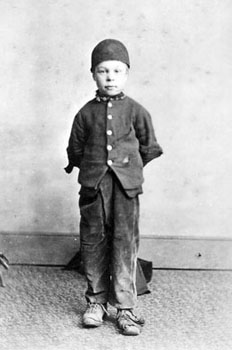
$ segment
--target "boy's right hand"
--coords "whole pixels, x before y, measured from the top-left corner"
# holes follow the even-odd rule
[[[71,173],[73,169],[73,165],[69,163],[68,166],[67,165],[64,169],[66,173],[70,174]]]

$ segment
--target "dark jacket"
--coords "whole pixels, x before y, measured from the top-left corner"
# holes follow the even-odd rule
[[[87,187],[97,188],[106,171],[110,168],[116,175],[125,190],[131,190],[140,187],[143,182],[143,166],[163,153],[161,148],[157,142],[154,132],[150,115],[139,103],[124,95],[124,99],[105,101],[95,98],[87,103],[77,114],[74,120],[67,150],[69,161],[69,165],[66,169],[67,172],[71,172],[74,165],[80,169],[78,180],[81,185]]]

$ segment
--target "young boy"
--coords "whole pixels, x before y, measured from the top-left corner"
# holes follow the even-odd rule
[[[126,335],[138,335],[144,322],[143,318],[137,317],[133,312],[137,296],[135,284],[137,256],[139,241],[138,219],[139,215],[139,202],[138,195],[142,193],[143,173],[143,168],[148,162],[162,154],[162,150],[156,140],[150,115],[142,106],[124,94],[124,89],[128,76],[130,65],[128,52],[126,48],[119,40],[107,39],[100,42],[93,50],[91,60],[91,72],[98,88],[95,98],[87,103],[77,114],[74,120],[67,150],[69,163],[65,169],[68,174],[75,167],[79,168],[78,180],[81,185],[79,204],[81,217],[80,222],[80,241],[82,258],[88,287],[85,295],[88,305],[83,317],[83,325],[87,327],[96,327],[101,325],[107,312],[107,302],[117,308],[117,324],[122,333]]]

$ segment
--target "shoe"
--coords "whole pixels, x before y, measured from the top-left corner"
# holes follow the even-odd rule
[[[144,325],[145,321],[142,317],[137,317],[133,312],[131,309],[119,309],[117,315],[117,323],[118,327],[124,335],[133,335],[131,336],[139,335],[141,332],[142,326]]]
[[[103,304],[97,303],[88,303],[87,308],[83,316],[83,325],[86,327],[96,327],[100,326],[103,322],[103,319],[106,314],[108,314],[108,313],[105,306]]]

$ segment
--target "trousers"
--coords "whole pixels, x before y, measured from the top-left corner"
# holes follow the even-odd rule
[[[139,230],[138,226],[139,218],[139,200],[138,195],[132,198],[127,196],[115,175],[111,172],[107,172],[101,182],[98,190],[93,190],[85,187],[81,187],[79,203],[81,219],[80,220],[80,242],[81,252],[87,284],[87,288],[85,295],[87,301],[93,303],[100,303],[104,304],[108,302],[118,309],[124,309],[133,308],[136,304],[137,300],[136,281],[136,274],[137,258],[139,243]]]

